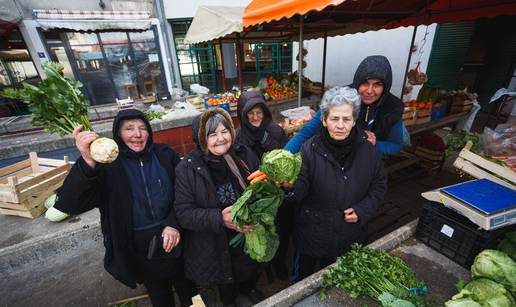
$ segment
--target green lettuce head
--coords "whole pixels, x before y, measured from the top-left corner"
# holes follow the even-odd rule
[[[464,287],[459,293],[452,297],[452,300],[463,299],[471,299],[483,306],[487,306],[508,307],[515,306],[516,302],[510,292],[502,285],[496,282],[486,278],[481,278],[473,280]]]
[[[481,305],[473,300],[469,298],[460,298],[462,299],[450,300],[445,303],[445,307],[481,307]]]
[[[516,293],[516,264],[506,253],[496,250],[491,250],[487,249],[478,254],[471,268],[472,275],[475,277],[485,277],[497,282],[505,286],[505,288],[514,293]]]
[[[514,231],[506,234],[504,239],[500,242],[497,248],[499,250],[506,253],[509,256],[515,261],[516,261],[516,231]]]
[[[269,180],[273,182],[288,182],[293,185],[297,179],[301,166],[301,153],[293,154],[286,150],[280,149],[276,149],[278,150],[273,150],[264,154],[261,161],[260,170],[265,173]]]

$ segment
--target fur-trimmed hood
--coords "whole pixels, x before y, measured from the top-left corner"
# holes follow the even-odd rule
[[[208,153],[207,144],[206,124],[208,119],[218,113],[224,116],[226,120],[230,123],[230,131],[232,138],[232,144],[235,140],[235,131],[234,127],[233,122],[229,113],[221,108],[212,108],[207,110],[203,113],[199,115],[193,120],[192,125],[192,137],[193,141],[204,153]]]

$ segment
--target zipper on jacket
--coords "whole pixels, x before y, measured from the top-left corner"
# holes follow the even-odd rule
[[[143,170],[144,164],[143,166],[143,161],[140,159],[139,158],[140,164],[140,173],[141,173],[145,189],[145,193],[148,201],[148,205],[153,219],[155,220],[156,219],[154,211],[152,205],[149,191],[148,189],[146,180],[145,175]]]

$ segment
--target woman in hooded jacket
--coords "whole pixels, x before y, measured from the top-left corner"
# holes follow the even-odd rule
[[[350,86],[357,90],[361,98],[362,104],[357,120],[357,124],[367,133],[368,139],[376,148],[381,155],[390,155],[399,152],[403,147],[403,123],[402,116],[404,108],[403,104],[399,98],[390,93],[392,82],[392,71],[391,66],[387,58],[381,55],[367,56],[359,65],[354,75],[353,82]],[[284,148],[294,153],[299,151],[303,143],[318,132],[322,126],[321,117],[321,111],[319,111],[289,142]]]
[[[251,259],[244,251],[243,246],[231,247],[228,242],[240,232],[252,232],[252,226],[246,226],[242,229],[235,225],[231,218],[232,206],[248,185],[247,178],[250,173],[258,168],[258,157],[249,147],[234,142],[235,134],[230,115],[221,108],[213,108],[196,117],[192,125],[193,140],[198,146],[179,163],[175,174],[182,179],[176,181],[175,187],[176,195],[174,207],[179,224],[184,230],[185,273],[188,278],[194,281],[200,286],[217,286],[220,298],[224,306],[234,306],[237,294],[245,294],[254,304],[265,298],[255,287],[263,265]]]
[[[242,144],[251,148],[259,158],[266,152],[276,149],[280,149],[287,143],[288,139],[283,129],[277,124],[272,121],[271,113],[261,93],[253,91],[249,91],[244,93],[239,97],[238,102],[237,113],[240,124],[236,131],[236,143]],[[283,204],[279,209],[278,213],[280,245],[276,255],[272,261],[277,277],[283,280],[287,279],[288,275],[288,271],[285,260],[288,250],[293,220],[293,207],[289,204]]]
[[[237,113],[238,119],[240,124],[236,131],[236,138],[235,142],[248,146],[261,158],[264,153],[272,150],[281,148],[287,143],[288,139],[283,129],[277,124],[272,121],[271,113],[261,93],[253,91],[249,91],[243,93],[238,100]]]
[[[75,143],[81,154],[62,185],[57,192],[56,209],[69,214],[79,214],[95,208],[99,209],[105,249],[104,267],[114,277],[129,287],[135,288],[137,283],[144,283],[153,306],[174,306],[172,286],[176,289],[182,306],[190,306],[191,298],[197,291],[194,284],[185,278],[183,268],[181,229],[178,225],[173,207],[175,192],[173,186],[176,177],[174,169],[179,162],[177,154],[167,145],[153,143],[152,128],[142,112],[132,109],[118,112],[113,124],[113,137],[119,148],[119,157],[110,164],[96,163],[91,157],[89,149],[90,145],[98,136],[92,131],[82,131],[82,125],[74,130]],[[149,257],[149,248],[153,239],[159,243],[154,250],[155,254]]]

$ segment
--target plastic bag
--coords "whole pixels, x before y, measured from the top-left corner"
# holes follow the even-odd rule
[[[261,89],[267,89],[268,87],[267,78],[261,78],[258,83],[258,86],[257,87]]]
[[[177,88],[173,88],[171,92],[171,97],[172,101],[185,101],[187,96],[190,94],[186,91],[182,89]]]
[[[193,93],[198,94],[207,95],[209,92],[209,88],[202,86],[196,83],[190,85],[190,89]]]
[[[501,130],[493,130],[488,127],[484,128],[483,139],[484,152],[491,156],[496,157],[502,157],[507,158],[516,156],[516,127],[511,127]]]
[[[285,127],[288,126],[294,126],[303,125],[310,121],[315,114],[315,111],[306,106],[296,108],[282,111],[279,113],[286,118],[285,123]]]
[[[158,104],[152,104],[149,108],[150,111],[159,112],[165,112],[165,108],[162,106]]]

